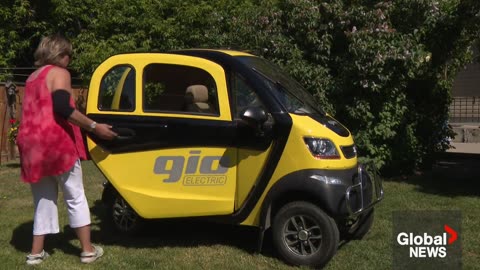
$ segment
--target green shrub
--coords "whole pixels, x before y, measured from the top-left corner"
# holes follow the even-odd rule
[[[244,10],[238,20],[231,22],[231,29],[236,29],[230,40],[239,41],[247,48],[282,65],[316,97],[323,108],[349,127],[364,159],[395,173],[407,172],[429,163],[437,152],[445,151],[450,143],[445,139],[453,134],[448,125],[448,107],[451,100],[450,93],[455,73],[471,59],[470,46],[478,36],[480,4],[474,1],[456,1],[452,0],[350,1],[333,0],[328,1],[281,0],[269,4]]]

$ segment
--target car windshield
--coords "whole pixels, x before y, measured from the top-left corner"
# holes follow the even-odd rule
[[[313,96],[304,89],[299,83],[289,76],[278,67],[272,63],[264,59],[257,57],[247,57],[243,56],[238,59],[243,63],[250,67],[263,78],[275,96],[282,104],[286,108],[289,113],[302,114],[319,114],[324,115],[325,113],[315,104]]]

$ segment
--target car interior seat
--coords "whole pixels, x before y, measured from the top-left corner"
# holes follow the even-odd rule
[[[202,85],[191,85],[187,87],[185,95],[185,110],[190,112],[211,113],[215,113],[208,101],[208,90],[206,86]]]

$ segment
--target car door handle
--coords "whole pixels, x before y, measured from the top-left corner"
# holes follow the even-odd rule
[[[117,135],[116,139],[119,140],[128,140],[134,138],[136,134],[134,130],[127,128],[113,128],[112,130],[117,133]]]

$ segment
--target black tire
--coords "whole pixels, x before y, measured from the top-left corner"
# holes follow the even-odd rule
[[[126,234],[135,234],[139,232],[144,226],[145,222],[124,199],[118,192],[114,191],[112,193],[112,198],[108,207],[108,211],[107,215],[110,222],[112,224],[116,231]]]
[[[339,242],[339,232],[335,221],[317,206],[311,203],[302,201],[287,203],[277,212],[274,218],[272,239],[275,249],[286,262],[295,265],[303,265],[313,267],[322,267],[326,265],[335,254],[337,250]]]
[[[371,209],[366,213],[360,216],[359,217],[357,221],[352,225],[346,229],[344,231],[342,234],[342,238],[346,240],[359,240],[363,239],[365,235],[369,232],[373,224],[374,220],[374,209]]]

